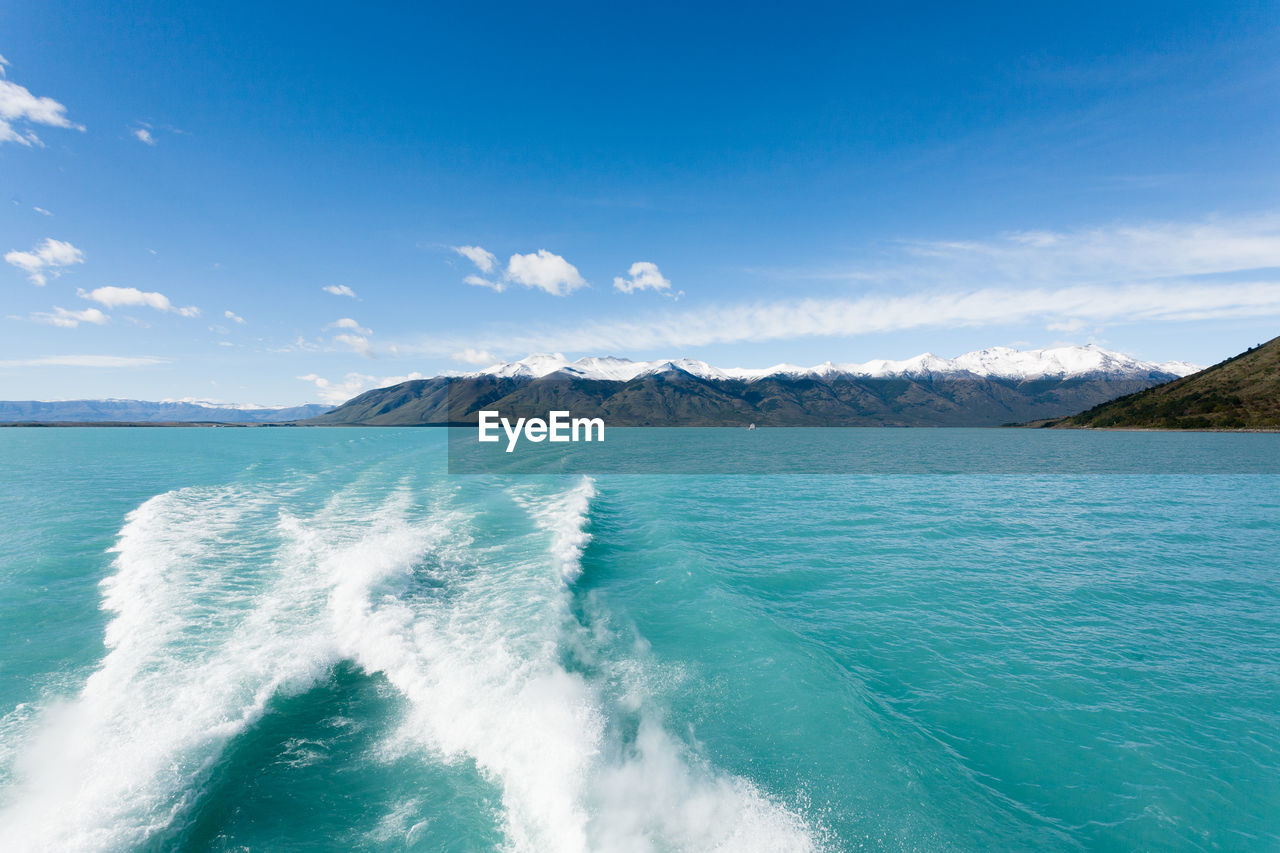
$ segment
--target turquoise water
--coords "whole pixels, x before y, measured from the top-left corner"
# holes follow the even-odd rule
[[[441,430],[0,430],[0,850],[397,850],[666,851],[1097,849],[1276,850],[1280,845],[1280,485],[1276,475],[1112,475],[448,476]],[[1125,440],[1223,464],[1280,436],[1140,435]],[[1009,432],[914,431],[910,440],[945,458]],[[768,452],[824,452],[818,432],[756,431]],[[1028,452],[1052,454],[1086,434],[1039,434]]]

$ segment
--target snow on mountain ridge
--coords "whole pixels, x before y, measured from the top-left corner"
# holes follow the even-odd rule
[[[534,354],[515,362],[499,363],[479,371],[459,375],[537,378],[559,372],[587,379],[628,381],[639,376],[681,370],[705,379],[735,379],[752,381],[771,376],[821,377],[841,374],[869,378],[901,376],[972,375],[995,378],[1025,380],[1048,377],[1121,376],[1145,375],[1156,372],[1182,376],[1198,371],[1199,366],[1179,361],[1163,363],[1144,362],[1119,353],[1089,345],[1018,351],[1008,347],[994,347],[967,353],[948,360],[929,352],[900,361],[878,359],[862,363],[825,363],[808,368],[785,363],[766,368],[718,368],[700,360],[684,358],[643,362],[613,357],[584,357],[572,362],[559,352]]]

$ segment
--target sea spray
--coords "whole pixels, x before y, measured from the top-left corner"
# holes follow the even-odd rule
[[[511,489],[515,503],[526,510],[543,540],[543,561],[529,561],[520,547],[466,582],[441,627],[426,611],[410,617],[403,602],[384,600],[353,635],[373,647],[355,659],[382,670],[415,705],[405,736],[422,735],[450,760],[466,755],[502,787],[506,833],[512,850],[615,851],[646,850],[806,851],[818,848],[810,829],[799,816],[773,803],[749,782],[714,770],[665,732],[656,714],[644,713],[634,742],[618,742],[611,719],[631,711],[613,704],[602,684],[564,667],[563,656],[573,584],[581,575],[595,483],[587,477],[559,493],[526,486]],[[417,663],[401,657],[410,651],[402,635],[410,624],[418,648]]]
[[[573,487],[558,495],[535,495],[525,491],[513,490],[514,498],[535,520],[539,528],[550,535],[549,553],[555,572],[565,584],[573,584],[582,573],[582,555],[591,538],[588,529],[591,505],[597,494],[595,482],[591,477],[582,477]]]
[[[323,623],[316,618],[328,596],[323,582],[306,563],[261,559],[259,544],[276,523],[280,494],[229,489],[179,491],[154,497],[129,516],[116,545],[115,571],[103,584],[103,609],[113,614],[106,630],[107,655],[74,701],[47,709],[38,734],[19,760],[20,793],[0,817],[0,842],[5,850],[110,850],[133,847],[167,830],[199,797],[204,779],[228,741],[258,720],[272,697],[307,689],[341,658]],[[333,513],[342,500],[335,498],[328,510]]]
[[[602,725],[597,694],[582,677],[561,668],[557,651],[564,609],[563,565],[547,559],[546,545],[531,549],[530,535],[542,539],[539,528],[511,529],[518,516],[502,523],[511,535],[476,552],[469,548],[441,549],[434,570],[455,583],[444,596],[393,597],[373,595],[353,583],[335,595],[337,636],[349,644],[346,652],[365,670],[382,673],[411,703],[399,736],[409,742],[417,740],[447,761],[469,760],[501,787],[506,835],[514,850],[588,850],[583,785],[599,742]],[[567,527],[581,527],[587,505],[575,500],[562,520]],[[554,503],[564,495],[546,496]]]
[[[6,850],[118,850],[178,838],[204,795],[206,782],[231,742],[257,723],[275,697],[307,691],[344,659],[383,679],[407,701],[395,741],[427,762],[471,763],[499,789],[506,846],[515,851],[744,850],[811,850],[816,845],[802,819],[770,801],[748,781],[716,771],[664,728],[660,709],[644,708],[635,738],[618,739],[618,719],[636,715],[640,702],[618,703],[598,677],[566,667],[565,648],[584,634],[571,607],[590,535],[593,481],[501,488],[492,482],[422,490],[357,482],[310,511],[285,487],[185,489],[157,496],[131,513],[118,537],[113,573],[103,584],[107,654],[76,698],[40,712],[39,735],[22,746],[20,781],[0,819],[0,840]],[[370,840],[400,826],[416,839],[430,823],[431,804],[408,799],[368,830]]]

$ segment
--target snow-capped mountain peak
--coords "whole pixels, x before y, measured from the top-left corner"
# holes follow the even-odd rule
[[[679,370],[705,379],[732,379],[752,381],[775,376],[800,377],[827,377],[841,375],[870,378],[902,376],[945,376],[966,375],[1017,380],[1048,378],[1149,376],[1153,372],[1181,376],[1198,371],[1200,367],[1183,361],[1157,363],[1141,361],[1126,355],[1090,345],[1028,350],[999,346],[971,352],[949,359],[928,352],[900,361],[877,359],[862,363],[837,363],[828,361],[810,368],[785,363],[766,368],[718,368],[700,360],[685,358],[639,362],[615,357],[586,357],[571,361],[559,353],[533,354],[519,361],[496,364],[477,372],[462,375],[537,378],[557,373],[588,379],[626,381],[642,376]]]

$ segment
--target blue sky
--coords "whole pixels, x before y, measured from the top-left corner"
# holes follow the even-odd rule
[[[262,403],[333,401],[384,382],[543,351],[648,358],[690,356],[728,367],[905,357],[928,350],[947,356],[991,345],[1030,347],[1093,342],[1143,358],[1210,363],[1280,333],[1280,6],[1269,4],[1180,3],[876,7],[841,4],[419,4],[101,3],[80,1],[0,6],[0,177],[0,399],[193,398]]]

